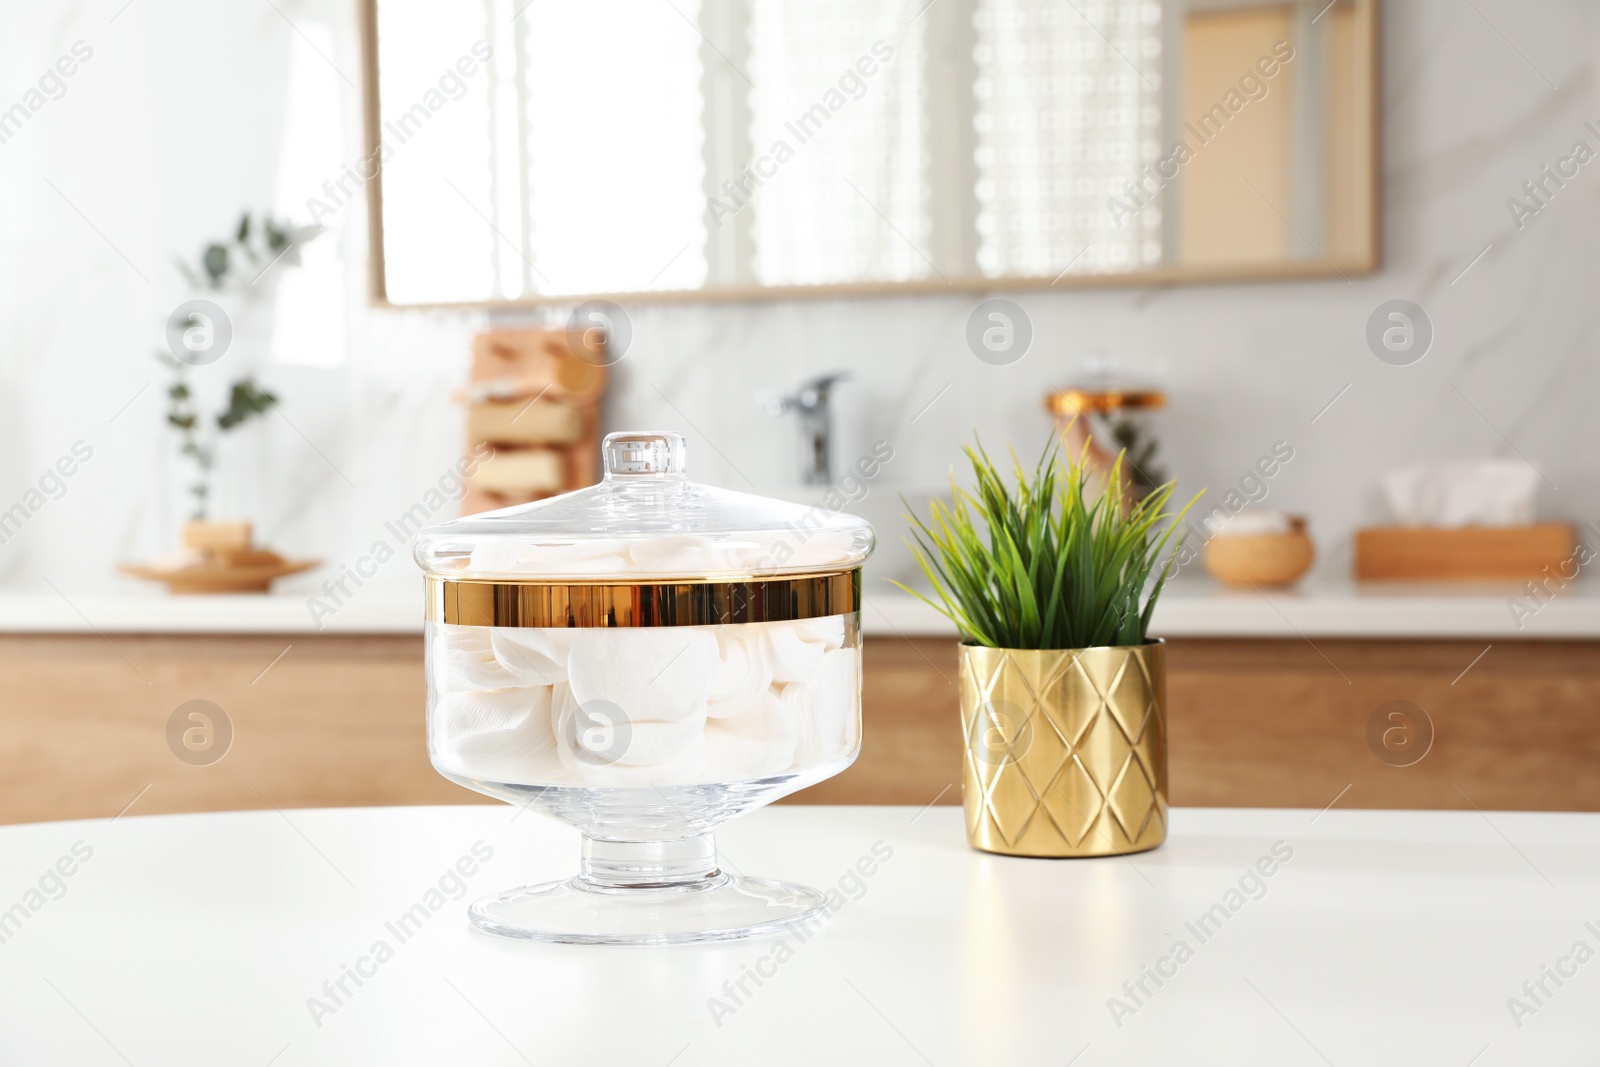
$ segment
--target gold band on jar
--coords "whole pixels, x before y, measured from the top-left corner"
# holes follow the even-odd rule
[[[1105,414],[1109,412],[1162,409],[1167,399],[1162,391],[1151,389],[1101,389],[1069,388],[1050,393],[1046,399],[1046,407],[1057,417],[1064,418],[1079,414]]]
[[[553,628],[610,628],[706,625],[802,620],[856,612],[860,606],[860,569],[828,574],[744,579],[622,584],[597,582],[533,583],[454,579],[425,575],[427,621],[457,625]]]

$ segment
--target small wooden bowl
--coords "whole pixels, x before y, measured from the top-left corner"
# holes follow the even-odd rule
[[[1314,545],[1306,530],[1304,517],[1293,517],[1291,521],[1291,531],[1284,533],[1236,536],[1216,535],[1204,545],[1203,558],[1207,571],[1222,584],[1237,587],[1283,587],[1293,584],[1309,570],[1315,559]]]

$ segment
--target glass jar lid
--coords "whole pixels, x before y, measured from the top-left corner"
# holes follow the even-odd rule
[[[454,580],[525,584],[653,581],[726,582],[757,577],[833,574],[857,569],[874,548],[874,533],[867,521],[818,503],[806,506],[695,483],[685,476],[687,448],[683,436],[667,430],[610,433],[603,442],[604,478],[599,484],[544,500],[453,520],[424,530],[418,537],[414,558],[428,575]]]

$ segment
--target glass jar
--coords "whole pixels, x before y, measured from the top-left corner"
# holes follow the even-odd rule
[[[1122,474],[1126,488],[1139,499],[1169,480],[1158,450],[1159,412],[1165,407],[1166,395],[1159,389],[1133,384],[1119,384],[1108,378],[1089,384],[1061,388],[1047,395],[1046,405],[1055,419],[1067,452],[1075,460],[1082,456],[1088,469],[1108,474],[1120,454],[1123,458]]]
[[[672,432],[611,433],[603,443],[604,478],[599,485],[542,501],[451,521],[422,532],[414,555],[425,573],[429,756],[438,772],[463,786],[568,822],[583,834],[579,875],[481,900],[469,909],[476,924],[496,933],[532,939],[600,943],[648,943],[719,940],[767,932],[815,918],[824,902],[817,890],[720,871],[712,831],[720,822],[839,773],[856,759],[861,738],[860,567],[874,545],[872,527],[856,517],[697,484],[685,478],[685,440]]]

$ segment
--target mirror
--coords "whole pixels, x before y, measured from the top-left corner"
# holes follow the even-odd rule
[[[758,296],[893,290],[1161,283],[1356,274],[1377,269],[1376,0],[664,0],[491,0],[442,6],[421,0],[366,0],[368,158],[353,182],[370,182],[376,299],[399,305],[533,303],[605,295]]]

